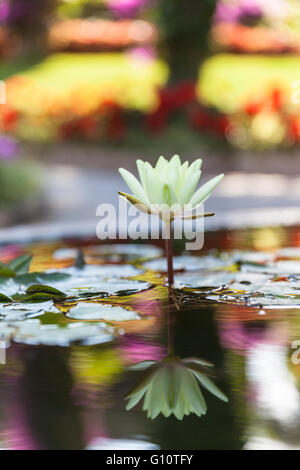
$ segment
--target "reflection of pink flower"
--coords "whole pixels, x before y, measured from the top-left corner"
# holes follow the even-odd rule
[[[5,21],[8,17],[10,9],[9,2],[8,0],[3,0],[5,1],[1,1],[0,6],[0,20],[1,22]]]
[[[0,159],[5,160],[13,160],[17,158],[19,154],[19,145],[17,141],[12,137],[8,136],[0,136]]]
[[[153,47],[134,47],[136,48],[132,48],[128,53],[129,57],[136,61],[147,63],[149,62],[153,62],[156,56],[156,55],[155,51]]]
[[[112,12],[116,14],[117,16],[126,17],[131,17],[136,15],[148,2],[148,0],[107,0],[108,7],[110,8]]]
[[[241,354],[247,355],[248,351],[252,347],[257,343],[263,342],[264,331],[258,328],[252,329],[247,328],[242,322],[226,321],[220,325],[220,340],[223,347],[239,352]]]
[[[263,13],[261,7],[253,0],[242,0],[237,3],[225,3],[220,1],[217,6],[214,19],[217,22],[228,22],[233,23],[242,21],[248,18],[259,19],[261,18]]]
[[[0,258],[2,262],[7,263],[11,261],[13,259],[24,254],[24,250],[18,245],[9,245],[0,250]]]
[[[149,359],[155,361],[160,361],[164,357],[166,353],[166,349],[159,345],[152,343],[147,343],[143,340],[137,338],[130,335],[125,335],[123,338],[122,344],[120,349],[121,353],[125,360],[131,363],[135,363],[144,361]]]

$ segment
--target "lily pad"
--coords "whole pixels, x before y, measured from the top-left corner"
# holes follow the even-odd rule
[[[70,276],[67,280],[61,282],[53,283],[52,286],[64,292],[68,297],[91,296],[99,296],[106,297],[110,295],[114,295],[120,292],[134,293],[150,288],[150,283],[136,280],[116,279],[109,279],[105,280],[93,277],[75,276]]]
[[[276,275],[283,274],[285,275],[300,274],[300,261],[292,260],[285,261],[279,261],[271,263],[268,263],[260,265],[255,265],[246,263],[242,265],[242,272],[259,272],[271,274]]]
[[[111,278],[125,278],[132,277],[140,275],[143,271],[139,269],[132,265],[108,265],[86,265],[81,269],[74,266],[66,268],[61,269],[60,272],[70,275],[84,278],[95,277],[104,279]],[[48,272],[49,273],[53,272],[50,269]]]
[[[208,288],[218,288],[231,282],[234,278],[234,273],[222,272],[205,273],[197,273],[189,274],[191,273],[177,274],[175,277],[175,288],[182,288],[186,287],[195,289],[207,287]]]
[[[153,258],[161,256],[163,254],[163,250],[155,245],[143,244],[129,244],[126,243],[122,244],[109,244],[97,245],[88,247],[87,252],[90,256],[97,255],[103,255],[107,256],[122,255],[128,259]]]
[[[173,264],[174,270],[196,271],[201,270],[210,270],[219,269],[228,266],[228,261],[224,260],[219,257],[211,255],[201,256],[202,257],[196,256],[185,255],[183,256],[175,256],[173,259]],[[165,258],[153,260],[147,262],[143,264],[143,267],[150,270],[162,272],[167,272],[167,262]]]
[[[32,261],[33,256],[29,254],[26,254],[16,258],[9,263],[10,268],[18,275],[20,275],[28,273],[31,261]]]
[[[46,285],[39,284],[35,284],[27,288],[26,291],[27,294],[34,294],[38,293],[49,294],[53,295],[57,297],[66,297],[66,294],[65,294],[59,290],[53,287]]]
[[[278,250],[277,255],[282,257],[293,258],[300,258],[300,247],[286,247]]]
[[[84,302],[79,302],[76,306],[71,308],[67,315],[70,318],[80,320],[93,320],[116,321],[122,321],[137,320],[141,318],[136,312],[129,310],[119,306],[115,306],[104,304],[100,304]]]
[[[7,303],[11,302],[11,299],[7,296],[1,293],[0,294],[0,303]]]
[[[19,303],[9,304],[11,305],[0,306],[0,319],[9,320],[9,321],[16,320],[22,320],[26,318],[30,318],[44,314],[46,312],[60,313],[60,311],[55,307],[51,301],[42,303],[37,304],[35,303],[30,304],[30,303],[25,304]]]
[[[76,259],[76,258],[78,254],[78,249],[74,248],[60,248],[55,251],[52,256],[53,256],[54,259],[59,261],[63,260],[72,259]]]
[[[4,265],[6,264],[0,262],[0,277],[3,278],[11,278],[16,276],[16,274],[14,270],[7,265]]]
[[[102,344],[113,340],[113,330],[109,328],[103,323],[97,323],[89,324],[80,322],[69,324],[63,327],[56,325],[42,325],[38,319],[29,319],[29,320],[10,322],[0,322],[0,338],[7,341],[12,340],[16,342],[33,345],[37,345],[60,346],[64,347],[73,344],[80,344],[84,345],[93,344]]]

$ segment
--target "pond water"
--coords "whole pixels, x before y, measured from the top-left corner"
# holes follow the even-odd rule
[[[204,250],[199,253],[181,253],[181,245],[175,246],[175,288],[170,295],[165,285],[163,252],[159,245],[123,244],[107,245],[94,240],[64,240],[46,243],[35,242],[25,246],[6,244],[1,249],[1,267],[0,293],[3,301],[0,305],[1,362],[0,369],[0,448],[7,449],[279,449],[300,448],[300,368],[297,351],[300,345],[300,227],[287,228],[273,228],[207,233]],[[171,349],[179,359],[194,358],[195,364],[186,363],[204,382],[198,384],[206,404],[197,405],[197,395],[190,396],[191,409],[187,405],[189,390],[188,378],[180,362],[178,380],[168,378],[167,387],[180,390],[178,401],[186,399],[181,409],[167,417],[159,413],[163,394],[159,380],[152,381],[153,393],[143,411],[143,397],[130,409],[126,409],[126,396],[130,391],[139,393],[149,375],[149,370],[132,370],[130,366],[143,361],[153,361],[143,367],[156,367]],[[16,275],[8,275],[4,269],[14,258],[30,253],[34,255],[30,265],[30,275],[23,266]],[[205,360],[215,365],[206,367]],[[211,374],[211,383],[204,383]],[[212,389],[213,382],[218,388]]]

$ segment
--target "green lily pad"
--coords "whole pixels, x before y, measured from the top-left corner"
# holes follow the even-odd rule
[[[10,266],[3,264],[5,263],[0,262],[0,277],[3,278],[11,278],[16,276],[16,274],[14,270],[9,267]]]
[[[50,300],[61,300],[64,298],[63,297],[48,293],[36,292],[38,293],[28,294],[14,294],[12,297],[13,300],[19,302],[44,302]]]
[[[0,293],[0,303],[7,303],[11,302],[11,299],[7,296],[4,294]]]
[[[66,294],[65,294],[59,290],[53,287],[46,285],[39,284],[35,284],[27,288],[26,291],[27,294],[33,294],[38,293],[49,294],[53,295],[57,297],[66,297]]]
[[[31,261],[33,257],[32,255],[26,254],[16,258],[9,263],[10,268],[17,274],[20,275],[28,273]]]

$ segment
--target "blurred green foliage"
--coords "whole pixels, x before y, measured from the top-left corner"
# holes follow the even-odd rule
[[[151,110],[156,104],[157,95],[156,88],[164,85],[168,76],[168,68],[164,62],[157,60],[147,63],[137,61],[122,53],[83,54],[53,54],[36,66],[24,71],[22,76],[30,79],[50,95],[55,93],[55,99],[67,99],[67,94],[76,91],[79,108],[81,103],[86,107],[97,107],[102,103],[96,100],[100,94],[104,100],[112,100],[125,107],[142,110]],[[33,108],[33,103],[26,100],[28,111]],[[40,108],[44,110],[44,103],[40,102]],[[74,100],[74,94],[70,97]]]
[[[105,0],[71,0],[73,1],[65,0],[60,0],[58,3],[56,12],[57,12],[59,18],[82,18],[92,16],[96,16],[101,15],[102,18],[107,13],[107,9],[105,4]]]
[[[198,95],[202,102],[214,107],[223,112],[228,113],[236,112],[250,99],[254,97],[258,100],[261,94],[265,94],[270,89],[277,88],[286,92],[291,98],[293,93],[292,82],[299,78],[300,60],[299,56],[270,56],[248,55],[226,54],[219,54],[208,59],[203,66],[200,72],[200,77],[198,83]],[[297,105],[292,105],[295,110]]]
[[[39,187],[39,171],[36,165],[27,161],[19,160],[14,162],[6,161],[0,161],[0,209],[9,205],[24,201],[34,195]]]
[[[174,0],[168,1],[164,0],[160,0],[158,4],[158,9],[156,13],[157,22],[160,29],[161,39],[161,46],[162,52],[170,66],[171,72],[171,81],[173,82],[185,79],[197,78],[199,65],[207,54],[208,49],[207,42],[207,38],[211,25],[211,21],[215,8],[216,0]]]

